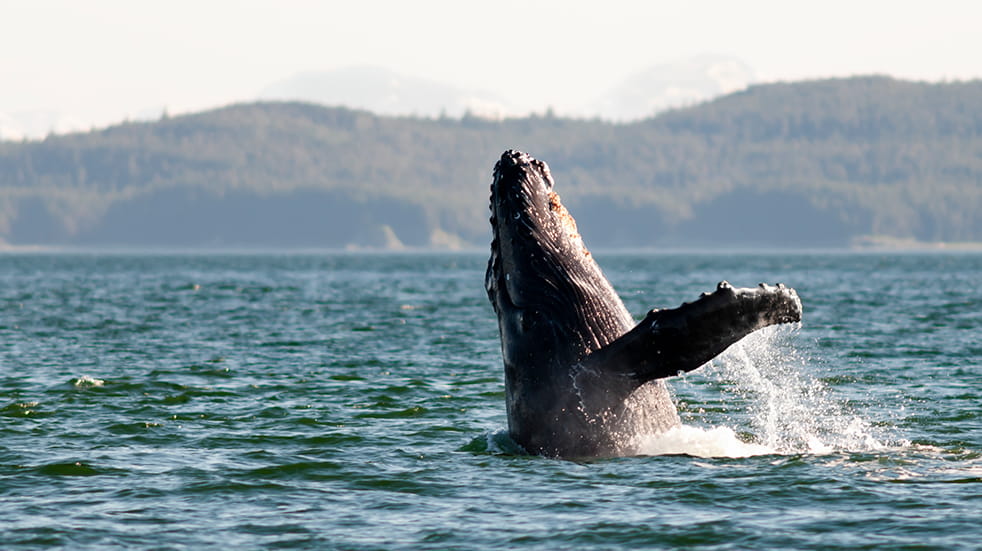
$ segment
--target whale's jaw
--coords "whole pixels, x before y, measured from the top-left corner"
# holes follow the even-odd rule
[[[586,247],[577,230],[575,221],[562,204],[547,165],[521,152],[508,150],[496,164],[491,189],[491,222],[493,233],[490,258],[486,275],[486,291],[498,314],[523,317],[525,326],[530,325],[536,316],[563,322],[553,327],[557,331],[570,328],[576,335],[569,335],[565,355],[580,356],[600,348],[633,326],[633,320]]]

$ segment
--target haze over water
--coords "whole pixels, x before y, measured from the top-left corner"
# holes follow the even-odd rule
[[[718,1],[651,3],[609,0],[603,4],[573,0],[466,2],[423,0],[412,3],[378,0],[342,3],[301,0],[286,3],[263,0],[213,0],[207,3],[173,0],[166,8],[121,0],[5,2],[0,24],[0,139],[43,138],[47,133],[103,127],[123,121],[192,112],[255,99],[264,90],[283,79],[361,67],[385,68],[403,77],[445,84],[468,94],[514,106],[515,114],[542,113],[551,108],[561,115],[621,117],[633,94],[662,95],[637,84],[657,85],[664,77],[675,81],[667,87],[684,96],[692,86],[691,75],[671,70],[672,65],[706,54],[720,55],[747,65],[762,83],[875,74],[927,81],[982,79],[977,53],[982,47],[976,23],[982,16],[978,4],[956,0],[937,0],[930,5],[870,0],[861,3],[829,0],[819,10],[810,5],[766,0],[743,3]],[[366,107],[361,100],[378,92],[365,89],[348,97],[350,107]],[[402,114],[426,112],[424,96]],[[733,73],[718,66],[712,72],[718,77]],[[645,73],[658,67],[654,82]],[[724,84],[716,93],[735,89]],[[399,89],[384,90],[398,96]]]
[[[634,315],[694,299],[724,278],[739,286],[781,281],[797,289],[805,305],[802,324],[769,330],[746,339],[709,365],[671,382],[685,426],[669,435],[650,436],[649,456],[579,463],[523,456],[507,438],[499,341],[494,317],[483,291],[484,254],[162,254],[50,253],[1,256],[0,276],[0,547],[16,548],[307,548],[378,549],[603,548],[824,549],[868,547],[939,549],[976,548],[982,511],[982,422],[979,415],[982,254],[601,254],[598,260]]]

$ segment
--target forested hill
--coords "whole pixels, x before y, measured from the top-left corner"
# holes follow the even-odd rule
[[[868,77],[759,86],[707,103],[628,125],[544,116],[508,120],[392,118],[346,109],[296,103],[244,104],[146,123],[129,123],[88,133],[49,137],[41,142],[0,142],[0,240],[8,244],[173,246],[420,247],[487,246],[489,172],[504,149],[520,148],[549,163],[560,193],[592,247],[755,246],[844,246],[871,239],[965,242],[982,240],[982,82],[931,84]]]

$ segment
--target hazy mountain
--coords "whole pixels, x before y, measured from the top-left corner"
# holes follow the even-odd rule
[[[548,106],[518,106],[516,102],[489,93],[462,89],[449,84],[406,76],[379,67],[351,67],[330,71],[299,74],[270,85],[259,94],[260,99],[307,101],[327,105],[364,109],[381,115],[435,117],[442,114],[458,118],[466,113],[492,119],[543,111]],[[704,55],[653,66],[626,79],[594,102],[569,109],[583,117],[617,121],[639,120],[670,108],[690,105],[745,88],[756,80],[752,69],[740,60],[730,57],[714,55]]]
[[[0,113],[0,141],[6,140],[17,141],[24,140],[41,139],[51,135],[60,135],[85,131],[110,125],[105,122],[99,123],[90,121],[56,110],[45,110],[41,109]],[[166,106],[155,106],[142,109],[117,121],[111,121],[116,124],[127,121],[148,121],[157,119],[167,112]]]
[[[654,115],[667,109],[688,106],[741,90],[756,82],[756,76],[750,67],[736,58],[716,55],[703,55],[688,59],[653,66],[626,79],[614,87],[585,110],[607,120],[620,121],[637,120]]]
[[[384,68],[363,66],[297,74],[271,84],[259,92],[258,99],[300,101],[367,110],[380,115],[459,118],[466,114],[494,120],[506,117],[516,117],[547,110],[545,105],[521,105],[515,100],[484,91],[467,89],[445,83],[404,75]],[[742,89],[755,81],[753,71],[738,59],[721,56],[706,55],[651,67],[628,78],[591,103],[568,108],[569,112],[588,118],[598,117],[613,121],[632,121],[651,116],[665,109],[689,105]],[[51,134],[62,134],[105,126],[105,121],[87,121],[75,115],[55,110],[29,110],[12,112],[0,112],[0,140],[39,139]],[[119,118],[134,121],[156,120],[167,110],[162,106],[148,106]]]
[[[83,121],[59,111],[53,110],[28,110],[5,113],[0,113],[0,140],[16,140],[41,138],[50,134],[62,134],[84,130],[90,128]]]
[[[763,247],[842,246],[869,241],[982,242],[982,81],[931,84],[865,77],[754,86],[709,102],[629,124],[545,116],[511,119],[383,117],[364,111],[293,102],[252,103],[29,142],[0,142],[0,240],[12,244],[170,246],[440,247],[487,246],[487,201],[491,167],[505,148],[522,149],[549,163],[563,199],[593,247],[759,246]]]
[[[380,115],[438,117],[442,115],[459,118],[466,113],[492,119],[517,114],[517,110],[507,101],[490,93],[459,88],[452,85],[404,75],[380,67],[349,67],[330,71],[303,73],[295,75],[270,85],[260,92],[259,98],[267,100],[295,100],[367,110]]]

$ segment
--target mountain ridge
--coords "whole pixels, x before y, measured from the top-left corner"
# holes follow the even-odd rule
[[[928,84],[877,77],[757,85],[699,105],[672,110],[638,122],[623,124],[540,115],[514,119],[381,117],[368,112],[291,102],[250,103],[29,142],[0,142],[0,239],[11,245],[260,246],[415,248],[479,246],[487,240],[487,188],[493,163],[505,148],[523,149],[550,164],[560,192],[591,246],[620,247],[714,246],[841,246],[887,240],[982,242],[982,82]]]

